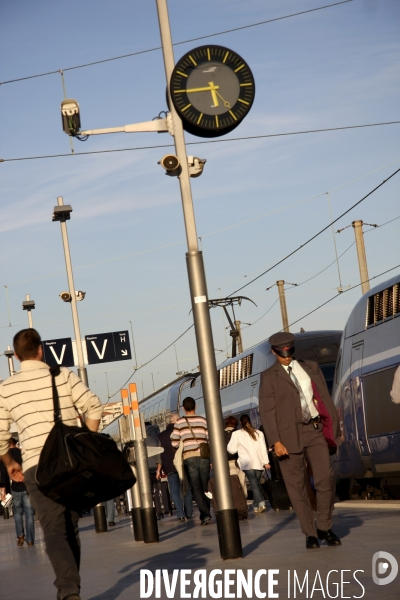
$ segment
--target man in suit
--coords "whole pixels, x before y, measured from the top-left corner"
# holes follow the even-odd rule
[[[315,399],[323,403],[332,421],[333,436],[337,446],[340,444],[340,432],[337,411],[329,394],[324,377],[317,363],[310,361],[297,360],[293,357],[295,336],[288,332],[279,332],[269,338],[272,351],[276,358],[276,363],[264,371],[261,375],[259,402],[260,415],[269,446],[273,446],[275,453],[279,459],[282,473],[288,493],[294,509],[299,519],[302,531],[306,536],[306,549],[320,548],[318,538],[325,541],[331,546],[341,545],[340,539],[332,532],[332,515],[335,486],[333,473],[330,462],[328,445],[322,432],[322,426]],[[306,485],[306,463],[311,466],[317,495],[317,526],[315,523]]]

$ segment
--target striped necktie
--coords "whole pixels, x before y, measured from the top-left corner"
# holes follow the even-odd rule
[[[292,367],[289,366],[287,370],[298,391],[300,395],[303,423],[309,423],[312,417],[306,398],[299,382],[297,378],[293,372]]]

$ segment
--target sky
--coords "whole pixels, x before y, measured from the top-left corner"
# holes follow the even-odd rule
[[[87,293],[78,305],[81,336],[126,330],[134,337],[136,359],[88,366],[89,384],[102,400],[119,400],[119,390],[135,370],[169,346],[167,350],[133,375],[141,398],[175,378],[177,372],[196,369],[198,361],[193,328],[172,344],[193,323],[185,262],[186,242],[178,180],[166,176],[157,162],[174,148],[168,132],[93,136],[85,142],[73,141],[75,156],[61,127],[60,104],[64,97],[61,69],[67,95],[80,103],[82,129],[114,127],[151,120],[166,109],[166,84],[155,1],[70,0],[69,5],[45,0],[1,3],[0,37],[1,193],[0,246],[0,354],[5,350],[18,330],[27,326],[27,316],[21,307],[27,293],[34,300],[33,323],[45,340],[74,336],[70,307],[58,295],[68,289],[60,227],[50,220],[59,195],[74,208],[67,226],[76,288]],[[225,297],[250,282],[320,231],[400,168],[399,124],[292,135],[279,134],[399,121],[400,5],[397,0],[356,0],[295,16],[288,16],[334,3],[320,0],[204,0],[200,3],[168,0],[175,61],[195,47],[209,43],[223,45],[241,55],[251,67],[257,87],[253,109],[235,131],[212,142],[186,134],[187,153],[207,160],[202,176],[191,180],[199,243],[204,255],[209,298]],[[285,280],[290,330],[342,329],[361,292],[359,285],[308,316],[304,316],[344,289],[360,283],[352,220],[363,219],[368,268],[372,286],[400,273],[399,263],[400,235],[399,173],[304,248],[237,293],[252,299],[234,310],[241,323],[245,350],[282,328],[276,281]],[[222,308],[211,309],[217,365],[230,355],[231,340]],[[0,378],[8,377],[7,359],[0,356]],[[136,55],[89,66],[81,66],[132,53]]]

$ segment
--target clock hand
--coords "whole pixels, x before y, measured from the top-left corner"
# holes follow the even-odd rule
[[[214,86],[212,87],[206,87],[194,88],[178,90],[174,90],[174,93],[184,93],[182,92],[190,93],[206,91],[210,91],[219,89],[219,86]]]
[[[231,108],[231,107],[230,103],[223,98],[218,92],[215,92],[217,96],[219,96],[223,102],[225,107],[227,108]]]
[[[212,95],[213,107],[215,107],[219,106],[219,104],[216,89],[220,88],[218,87],[220,86],[215,86],[213,82],[209,82],[211,94]]]

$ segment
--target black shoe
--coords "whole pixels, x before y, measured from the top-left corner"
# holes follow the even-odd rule
[[[185,518],[184,517],[180,517],[182,518],[179,518],[179,522],[182,522],[180,523],[185,522]]]
[[[306,548],[309,549],[320,548],[320,546],[317,538],[313,536],[310,536],[306,537]]]
[[[341,542],[337,535],[331,530],[333,529],[325,530],[321,530],[317,529],[318,538],[321,540],[325,540],[329,546],[336,546],[341,545]]]
[[[201,524],[202,526],[207,525],[211,523],[211,517],[206,517],[202,522],[201,520]]]
[[[108,521],[108,525],[110,526],[114,526],[117,524],[113,521],[109,522]]]

